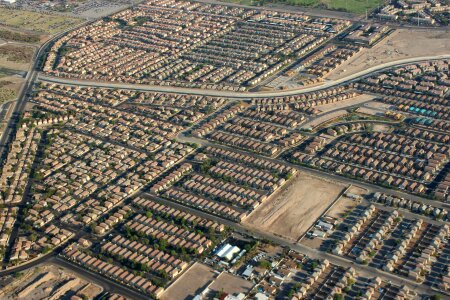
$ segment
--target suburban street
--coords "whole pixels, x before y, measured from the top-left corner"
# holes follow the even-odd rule
[[[255,237],[256,238],[270,241],[297,251],[315,259],[326,259],[333,263],[347,268],[350,267],[355,268],[357,272],[369,277],[378,276],[382,276],[396,284],[401,285],[405,284],[409,286],[418,293],[435,292],[431,288],[420,285],[415,282],[384,271],[367,266],[359,264],[348,259],[314,249],[308,247],[296,242],[287,240],[283,238],[270,233],[261,231],[254,228],[250,228],[222,218],[217,216],[212,215],[199,210],[182,205],[160,198],[157,199],[162,203],[171,206],[175,208],[184,210],[196,215],[221,223],[232,228],[237,232]],[[152,194],[151,197],[156,198]]]
[[[284,96],[289,96],[318,91],[349,83],[356,80],[373,75],[373,74],[412,63],[418,63],[431,60],[450,59],[450,54],[446,55],[430,56],[404,59],[383,64],[366,69],[335,81],[330,80],[321,85],[297,89],[285,90],[266,92],[237,92],[216,90],[165,86],[155,86],[136,84],[132,84],[105,82],[54,77],[45,75],[40,73],[38,77],[39,81],[84,87],[116,88],[140,91],[163,92],[209,96],[226,97],[238,99],[245,99],[271,97]]]
[[[229,272],[253,287],[245,294],[248,299],[261,289],[282,298],[286,289],[303,299],[325,290],[328,298],[349,297],[357,280],[368,283],[358,293],[374,283],[372,293],[392,284],[397,289],[404,285],[424,299],[436,294],[449,296],[448,287],[450,273],[439,270],[429,285],[426,280],[439,259],[448,261],[449,239],[448,168],[450,164],[447,127],[450,54],[411,57],[383,63],[332,81],[326,78],[363,48],[371,48],[398,28],[411,28],[398,23],[389,28],[355,14],[298,8],[294,11],[317,14],[318,18],[299,17],[281,4],[274,9],[284,14],[273,13],[266,7],[249,12],[236,3],[218,13],[210,12],[214,0],[199,0],[200,4],[141,3],[121,13],[83,22],[49,38],[34,53],[16,101],[0,105],[0,120],[5,128],[0,137],[1,193],[3,223],[0,222],[2,267],[0,277],[18,281],[21,273],[50,264],[69,270],[86,282],[101,286],[108,293],[120,294],[130,299],[160,299],[200,262],[214,273]],[[261,88],[297,63],[294,87],[302,80],[306,87],[264,91],[237,91],[249,87]],[[412,204],[394,207],[375,202],[371,208],[371,195],[378,192],[428,205],[421,216]],[[374,80],[366,80],[367,86],[333,89],[388,71],[393,71]],[[229,91],[167,85],[176,81],[176,85],[207,86],[233,86]],[[413,121],[426,116],[439,123],[421,127]],[[356,269],[356,273],[343,278],[332,274],[341,269]],[[304,102],[293,103],[291,96],[315,93]],[[316,268],[310,259],[327,260],[332,264]],[[159,85],[123,83],[119,79],[130,82],[163,82]],[[394,69],[426,62],[431,63],[404,69],[394,73]],[[369,265],[384,250],[382,263]],[[302,240],[308,236],[319,239],[324,244]],[[402,111],[396,103],[404,100],[409,106]],[[415,260],[419,249],[429,257]],[[191,280],[197,292],[206,287]],[[285,271],[281,284],[272,279]],[[286,248],[308,256],[298,258]],[[251,277],[240,271],[248,267]],[[60,39],[78,27],[67,39]],[[301,272],[306,278],[293,278]],[[408,108],[417,109],[415,116]]]
[[[10,143],[14,137],[16,126],[20,115],[25,108],[26,103],[35,83],[39,73],[39,65],[46,53],[47,48],[55,41],[74,29],[85,25],[90,22],[85,22],[52,37],[39,47],[37,51],[34,54],[28,71],[26,74],[25,80],[21,88],[18,96],[16,102],[11,102],[13,106],[11,117],[7,122],[8,123],[5,130],[2,134],[0,140],[0,162],[2,162],[5,157],[5,150],[7,150]]]

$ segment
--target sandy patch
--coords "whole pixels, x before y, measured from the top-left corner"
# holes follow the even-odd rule
[[[0,86],[2,87],[14,89],[17,93],[20,91],[20,88],[24,81],[24,79],[18,76],[6,76],[0,78]]]
[[[323,212],[339,195],[345,188],[344,184],[339,184],[314,177],[302,172],[298,176],[285,186],[283,190],[256,209],[243,223],[245,225],[270,232],[296,241],[315,221]]]
[[[203,264],[199,263],[195,263],[192,267],[174,282],[164,293],[161,297],[162,300],[183,299],[193,299],[197,293],[201,292],[205,287],[209,285],[216,276],[216,274],[213,269]]]
[[[385,124],[374,124],[372,130],[376,132],[382,132],[387,133],[392,131],[393,129],[394,128],[390,126]]]
[[[53,265],[44,265],[46,266],[36,267],[22,272],[20,277],[16,278],[12,282],[1,288],[0,295],[0,299],[21,299],[25,300],[42,299],[47,299],[54,297],[59,299],[63,295],[75,295],[89,299],[93,299],[99,295],[104,289],[96,284],[91,283],[87,280],[74,274],[69,270]],[[3,279],[8,281],[8,278]]]
[[[345,213],[346,212],[350,210],[354,207],[360,202],[357,200],[342,196],[336,203],[333,207],[327,214],[327,216],[338,219],[342,219],[342,217]]]
[[[330,111],[348,107],[360,104],[365,103],[376,98],[376,96],[365,94],[363,94],[353,98],[340,101],[323,105],[317,106],[315,107],[321,111],[320,115],[319,116],[325,113]]]
[[[364,114],[375,116],[384,116],[384,112],[374,108],[366,107],[360,107],[359,109],[358,107],[358,112]]]
[[[369,190],[365,188],[359,186],[353,185],[348,189],[347,193],[350,193],[359,195],[363,197],[364,196],[368,193],[369,193]]]
[[[301,128],[314,128],[324,123],[337,118],[344,116],[349,113],[345,110],[337,110],[326,114],[324,114],[312,120],[301,125]]]
[[[398,29],[393,33],[372,48],[363,50],[329,74],[328,79],[336,80],[371,67],[381,64],[403,59],[417,57],[438,55],[449,54],[450,44],[450,32],[432,30],[404,29]]]
[[[7,57],[0,55],[0,67],[16,70],[23,71],[27,71],[29,68],[29,63],[19,62],[10,61]]]
[[[211,285],[209,288],[212,290],[219,292],[223,291],[224,293],[231,294],[235,294],[242,293],[246,294],[250,291],[253,286],[253,283],[244,279],[228,273],[221,273],[217,278]]]
[[[335,203],[335,204],[330,210],[327,214],[327,216],[329,216],[333,218],[341,219],[344,213],[348,211],[354,207],[362,201],[353,199],[343,196]],[[361,199],[368,193],[368,190],[364,188],[357,186],[352,185],[346,192],[346,194],[353,194],[361,196]]]

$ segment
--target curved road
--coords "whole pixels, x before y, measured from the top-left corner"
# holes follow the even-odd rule
[[[239,92],[212,90],[205,90],[194,88],[173,87],[101,82],[52,77],[37,73],[38,62],[48,46],[52,42],[74,28],[73,28],[55,36],[40,47],[36,54],[27,76],[24,85],[14,109],[15,116],[10,119],[8,128],[0,140],[0,147],[5,146],[2,150],[6,149],[13,134],[15,125],[17,121],[17,114],[24,110],[27,94],[31,89],[37,77],[42,81],[51,82],[61,84],[91,87],[117,88],[143,91],[164,92],[225,97],[239,99],[243,99],[267,97],[288,96],[317,91],[344,84],[369,76],[375,73],[387,70],[409,64],[433,60],[450,59],[450,55],[429,56],[404,59],[379,65],[353,74],[338,80],[326,82],[322,85],[307,88],[266,92]],[[1,276],[14,272],[26,269],[44,262],[52,262],[76,271],[94,281],[99,281],[107,290],[119,292],[131,298],[139,299],[143,296],[141,294],[95,274],[78,266],[75,266],[57,257],[53,254],[49,254],[29,263],[13,269],[0,271]],[[310,249],[298,244],[290,243],[281,238],[269,236],[270,239],[279,243],[307,253],[314,257],[324,257],[345,265],[353,264],[344,258],[337,257]],[[406,283],[420,290],[429,292],[428,288],[416,285],[408,280],[399,278],[392,274],[384,274],[384,272],[367,267],[356,266],[361,271],[368,274],[378,273],[399,283]],[[247,232],[248,228],[234,228],[241,231]],[[260,235],[267,238],[267,236],[256,231],[255,234]],[[77,26],[84,26],[87,22]],[[241,225],[233,224],[235,227]]]
[[[364,70],[334,81],[329,81],[319,86],[297,89],[266,92],[240,92],[192,88],[165,86],[160,86],[137,84],[116,83],[96,81],[54,77],[39,73],[39,80],[48,82],[69,85],[73,85],[85,87],[93,87],[116,88],[143,91],[163,92],[174,93],[200,95],[246,99],[253,98],[259,98],[285,96],[290,96],[317,91],[344,84],[369,76],[375,73],[385,71],[397,67],[399,67],[413,63],[417,63],[435,60],[450,59],[450,54],[445,55],[427,56],[404,59],[382,64]]]
[[[15,130],[16,125],[18,121],[19,114],[24,110],[27,98],[27,94],[31,91],[33,85],[36,81],[38,74],[39,63],[42,56],[45,55],[47,47],[52,43],[67,33],[79,27],[84,26],[90,22],[84,22],[70,28],[65,31],[54,36],[42,44],[36,52],[35,52],[28,71],[27,72],[25,79],[13,108],[10,119],[9,118],[7,126],[0,138],[0,166],[4,155],[4,150],[7,149],[9,144],[12,140]]]

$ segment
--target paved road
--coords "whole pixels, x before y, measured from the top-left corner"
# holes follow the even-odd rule
[[[361,265],[343,257],[337,256],[330,253],[324,252],[305,246],[294,241],[288,241],[285,239],[264,231],[264,232],[254,228],[249,228],[239,224],[205,212],[160,198],[156,198],[154,195],[144,194],[144,196],[147,195],[153,199],[156,199],[162,203],[187,212],[221,223],[233,229],[237,232],[255,237],[255,238],[268,240],[280,245],[288,247],[315,259],[327,259],[332,263],[346,268],[353,267],[361,275],[371,278],[377,276],[379,276],[398,285],[407,285],[419,294],[434,294],[435,290],[427,286],[418,284],[415,282],[405,278],[365,265]]]
[[[371,10],[367,11],[369,18],[369,20],[366,19],[365,13],[359,14],[351,13],[343,11],[336,11],[319,8],[314,8],[296,5],[291,5],[283,3],[270,3],[270,2],[259,7],[221,1],[215,0],[196,0],[200,2],[238,7],[242,7],[257,10],[264,10],[268,9],[281,12],[296,13],[304,13],[310,16],[322,17],[326,17],[345,20],[350,20],[356,22],[373,24],[377,22],[378,18],[370,18],[370,16],[375,8]],[[417,26],[416,24],[412,24],[399,22],[379,22],[381,23],[385,23],[393,28],[420,29],[424,29],[432,31],[434,30],[439,31],[450,31],[450,28],[446,26],[435,27],[429,26]]]
[[[449,59],[450,55],[410,58],[376,66],[335,81],[330,81],[320,86],[300,89],[271,92],[255,92],[257,93],[221,91],[174,87],[140,85],[102,82],[75,80],[51,77],[39,74],[39,80],[79,86],[110,87],[145,91],[168,92],[173,92],[202,95],[218,96],[243,99],[263,97],[288,96],[320,90],[335,86],[344,84],[371,74],[407,64],[438,59]],[[347,259],[313,249],[259,230],[246,228],[241,225],[194,209],[179,205],[181,209],[189,210],[198,215],[215,220],[233,228],[239,232],[249,234],[259,238],[264,238],[306,254],[311,257],[326,259],[333,263],[346,267],[354,267],[362,275],[371,277],[378,275],[397,284],[407,284],[420,293],[434,293],[431,289],[406,279],[366,266],[358,265]],[[116,292],[133,299],[142,299],[143,295],[137,292],[74,264],[68,262],[53,255],[47,255],[14,270],[0,271],[0,275],[5,275],[9,272],[20,271],[42,263],[54,263],[65,267],[92,281],[101,284],[107,291]],[[37,65],[47,46],[55,39],[66,33],[64,32],[46,43],[37,51],[30,70],[27,74],[25,83],[13,110],[13,116],[9,122],[8,127],[0,141],[0,145],[5,147],[0,151],[0,155],[6,147],[8,139],[12,137],[19,113],[23,111],[26,103],[27,94],[31,89],[38,75],[37,70]],[[374,191],[380,191],[406,197],[424,202],[432,203],[439,207],[439,203],[418,197],[378,187],[378,186],[359,182],[359,181],[340,177],[316,170],[289,164],[294,167],[320,176],[341,181],[351,182]],[[169,203],[174,207],[179,204]],[[280,160],[272,159],[279,162]]]
[[[0,271],[0,277],[23,271],[35,267],[52,264],[68,269],[87,281],[97,284],[104,288],[104,292],[118,293],[130,299],[134,299],[138,300],[143,299],[150,299],[149,297],[137,291],[122,285],[112,280],[107,278],[66,260],[60,257],[55,253],[49,253],[49,254],[41,257],[25,265],[24,265],[6,270]]]
[[[384,71],[409,64],[435,60],[450,59],[450,54],[446,55],[428,56],[404,59],[378,65],[353,74],[337,80],[325,82],[323,85],[311,87],[288,90],[284,90],[267,92],[239,92],[215,90],[208,90],[196,88],[191,88],[164,86],[159,86],[136,84],[117,83],[105,82],[54,77],[39,73],[39,80],[55,83],[78,86],[92,87],[116,88],[142,91],[165,92],[172,93],[189,94],[211,96],[245,99],[266,97],[289,96],[317,91],[345,84],[371,75],[375,73]]]
[[[151,299],[151,298],[137,291],[120,284],[114,281],[82,267],[66,260],[60,257],[54,256],[46,261],[46,263],[51,263],[65,268],[75,273],[83,279],[88,281],[99,285],[103,287],[105,292],[116,293],[120,294],[130,299],[140,300],[143,299]]]
[[[9,102],[5,103],[1,105],[0,106],[0,122],[4,122],[8,111],[10,107],[12,104],[12,102]]]
[[[11,117],[8,121],[8,124],[0,139],[0,165],[2,165],[2,161],[5,156],[5,151],[8,147],[9,143],[11,143],[14,136],[15,131],[19,116],[24,109],[27,101],[28,93],[31,92],[33,86],[38,76],[38,69],[40,60],[44,55],[48,46],[53,42],[74,29],[85,25],[90,22],[85,22],[75,26],[61,33],[56,35],[41,45],[39,49],[35,52],[31,63],[28,71],[25,77],[25,81],[20,90],[19,95],[16,102],[14,102],[14,106],[12,112]]]
[[[416,195],[411,194],[401,191],[387,188],[350,178],[320,170],[291,163],[278,158],[272,158],[260,155],[252,152],[248,152],[240,149],[231,147],[206,140],[193,137],[187,137],[183,132],[176,137],[182,142],[192,142],[197,143],[203,146],[214,146],[252,156],[258,158],[278,163],[285,164],[291,167],[307,173],[333,181],[343,182],[361,187],[375,193],[378,192],[397,196],[397,197],[410,199],[419,202],[436,207],[448,209],[448,206],[442,202],[424,198]]]

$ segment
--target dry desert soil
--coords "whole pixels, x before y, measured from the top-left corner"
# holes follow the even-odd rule
[[[263,231],[268,231],[274,234],[279,235],[292,240],[297,240],[315,221],[340,194],[347,186],[318,178],[302,172],[282,189],[281,191],[265,202],[249,215],[249,217],[242,224]]]
[[[197,293],[204,289],[217,275],[210,267],[200,263],[195,263],[170,286],[164,293],[161,298],[162,300],[183,299],[193,299]]]
[[[448,49],[450,49],[450,32],[446,31],[433,31],[422,29],[399,29],[371,48],[363,50],[329,74],[328,79],[334,80],[345,77],[352,74],[374,66],[381,64],[409,58],[448,54]]]

